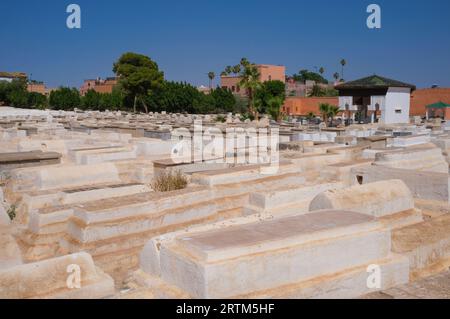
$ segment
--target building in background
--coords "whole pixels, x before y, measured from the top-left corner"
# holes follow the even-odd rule
[[[98,93],[112,93],[113,89],[118,83],[118,78],[116,77],[109,77],[105,79],[99,78],[95,79],[91,79],[85,80],[83,84],[80,89],[80,93],[83,97],[89,90],[93,90]]]
[[[286,96],[297,97],[304,97],[308,96],[313,89],[314,86],[317,85],[323,89],[328,89],[330,90],[334,88],[335,84],[331,83],[327,84],[321,83],[317,83],[314,81],[310,80],[302,82],[298,81],[297,81],[292,77],[288,77],[286,81]]]
[[[197,87],[197,90],[202,93],[206,94],[210,94],[211,92],[211,88],[207,87],[203,85],[201,85]]]
[[[27,91],[31,93],[32,92],[41,94],[45,95],[49,95],[50,91],[46,88],[45,82],[31,81],[27,83]]]
[[[311,113],[317,116],[320,116],[319,105],[327,103],[331,105],[337,106],[339,102],[339,97],[287,97],[284,104],[282,108],[282,112],[287,115],[292,116],[306,116]]]
[[[46,88],[45,83],[41,81],[29,80],[27,74],[22,72],[0,72],[0,81],[5,81],[10,83],[14,80],[22,80],[27,82],[27,91],[31,93],[32,92],[41,94],[49,96],[50,90]]]
[[[257,68],[260,75],[260,82],[273,81],[278,80],[284,83],[286,82],[286,66],[280,66],[274,65],[258,64]],[[234,94],[242,96],[246,96],[247,94],[246,90],[241,88],[239,84],[242,79],[240,76],[226,75],[221,77],[221,87],[228,89]]]
[[[27,79],[27,74],[22,72],[4,72],[0,71],[0,81],[4,81],[11,82],[16,79],[28,80]]]
[[[344,112],[344,116],[360,123],[380,122],[386,124],[409,123],[411,96],[411,92],[417,88],[413,85],[375,75],[364,78],[337,85],[336,88],[339,92],[339,107]]]

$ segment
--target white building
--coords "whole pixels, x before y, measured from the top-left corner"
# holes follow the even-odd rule
[[[25,73],[19,72],[6,72],[0,71],[0,81],[12,82],[15,79],[27,79],[27,75]]]
[[[344,83],[336,86],[336,88],[339,92],[339,106],[347,119],[351,118],[356,123],[372,123],[377,122],[386,124],[409,123],[410,103],[411,92],[417,88],[413,85],[375,75],[372,76],[349,82]]]

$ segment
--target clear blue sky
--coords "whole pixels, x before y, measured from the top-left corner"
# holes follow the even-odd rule
[[[148,55],[157,62],[168,80],[187,81],[195,85],[208,84],[206,72],[215,71],[218,75],[225,66],[235,64],[244,56],[257,63],[286,65],[288,75],[304,68],[325,67],[327,78],[331,79],[333,72],[340,71],[339,60],[344,57],[348,62],[344,76],[348,80],[376,73],[425,87],[436,84],[450,88],[450,0],[444,0],[280,0],[276,1],[262,0],[129,0],[125,1],[109,0],[0,0],[0,70],[33,73],[33,79],[45,81],[49,87],[67,85],[79,87],[84,79],[112,75],[112,64],[123,52],[132,51]],[[66,6],[71,3],[80,4],[82,11],[82,30],[71,30],[66,27]],[[369,30],[366,25],[366,7],[373,2],[382,7],[382,30]]]

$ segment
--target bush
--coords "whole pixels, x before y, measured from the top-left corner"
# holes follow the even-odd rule
[[[72,110],[81,106],[81,98],[79,93],[76,88],[61,87],[55,90],[50,93],[49,102],[50,107],[60,110]]]
[[[225,116],[221,115],[217,115],[216,118],[216,122],[223,123],[227,122],[226,121],[226,120]]]
[[[241,122],[245,122],[248,118],[250,121],[254,121],[255,120],[255,116],[254,115],[249,113],[244,113],[246,114],[241,115],[240,120]]]
[[[28,94],[28,106],[34,108],[41,109],[45,109],[48,105],[47,97],[44,95],[36,92],[32,92]]]
[[[187,187],[188,183],[187,177],[182,174],[180,170],[175,172],[164,172],[157,175],[154,179],[151,185],[154,191],[161,192],[166,192],[183,189]]]
[[[11,221],[15,219],[16,215],[16,207],[15,205],[11,205],[7,212],[8,215],[11,220]]]

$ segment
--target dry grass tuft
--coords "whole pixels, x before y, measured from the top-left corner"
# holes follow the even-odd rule
[[[183,189],[187,187],[188,183],[187,177],[182,174],[181,171],[177,171],[173,172],[164,172],[157,175],[153,180],[151,185],[154,191],[159,192],[166,192]]]

